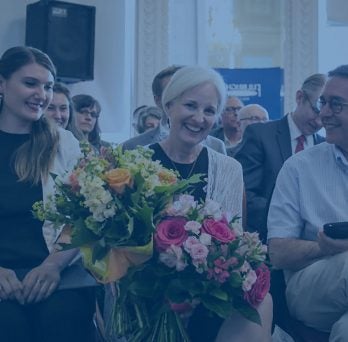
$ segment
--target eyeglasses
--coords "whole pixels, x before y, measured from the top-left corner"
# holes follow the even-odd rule
[[[239,106],[235,107],[236,106],[229,106],[224,108],[224,113],[228,115],[235,114],[233,115],[237,115],[238,111],[243,107]]]
[[[307,93],[303,91],[304,94],[306,99],[309,103],[311,107],[311,108],[313,111],[317,116],[320,114],[320,105],[319,107],[318,102],[315,106],[311,101],[308,94]]]
[[[83,109],[77,112],[80,114],[86,116],[90,115],[92,118],[97,119],[99,118],[99,114],[97,112],[86,109]]]
[[[318,101],[318,105],[321,110],[326,104],[328,104],[330,109],[331,109],[334,114],[338,114],[342,111],[344,106],[348,106],[348,103],[340,101],[339,99],[335,98],[331,98],[330,100],[326,101],[324,97],[320,97]]]
[[[248,120],[258,122],[265,122],[269,119],[265,118],[264,118],[256,116],[248,116],[250,117],[241,118],[240,121]]]

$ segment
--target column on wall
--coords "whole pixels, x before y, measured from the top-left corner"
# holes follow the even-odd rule
[[[152,79],[157,72],[168,65],[169,17],[169,0],[142,0],[137,2],[137,26],[136,30],[137,34],[136,42],[135,76],[135,99],[134,108],[141,105],[154,105],[151,88]]]
[[[207,62],[206,36],[205,31],[207,23],[207,16],[205,4],[205,0],[142,0],[137,2],[137,19],[136,62],[135,83],[136,93],[134,107],[145,104],[153,104],[151,85],[154,75],[164,68],[170,65],[175,64],[185,65],[190,64],[198,64],[205,65]]]
[[[283,45],[284,53],[283,52],[284,60],[284,113],[288,112],[292,110],[295,104],[295,93],[305,78],[311,74],[318,72],[318,0],[292,0],[284,2],[283,21],[285,28],[284,47]]]

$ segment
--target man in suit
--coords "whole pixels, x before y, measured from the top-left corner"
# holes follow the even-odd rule
[[[170,79],[176,71],[180,69],[182,66],[173,65],[164,69],[157,74],[154,78],[152,85],[152,91],[155,103],[156,103],[157,107],[161,109],[163,114],[162,115],[161,123],[156,128],[143,133],[126,141],[122,145],[123,150],[130,150],[135,148],[140,145],[143,146],[155,143],[160,141],[165,138],[168,134],[168,119],[162,106],[162,94],[165,87],[168,83]],[[203,143],[207,146],[221,153],[226,154],[226,149],[224,143],[218,139],[214,137],[208,136]]]
[[[238,118],[238,113],[240,109],[244,106],[241,100],[235,96],[229,95],[227,99],[225,107],[221,115],[221,127],[215,129],[211,131],[210,135],[219,139],[224,142],[226,148],[232,148],[239,144],[242,136],[240,126],[240,122]]]
[[[296,106],[293,112],[288,114],[281,119],[264,123],[257,123],[250,125],[245,129],[240,148],[235,157],[242,165],[246,191],[247,203],[246,224],[248,231],[258,231],[261,239],[265,242],[267,237],[267,218],[270,201],[278,174],[284,162],[292,155],[301,150],[322,142],[324,138],[315,133],[322,127],[321,121],[318,115],[320,111],[315,105],[323,89],[326,79],[324,74],[315,74],[308,77],[296,93]],[[285,283],[282,271],[272,271],[271,284],[271,292],[274,304],[274,322],[294,337],[295,332],[289,314],[285,299]],[[305,141],[301,140],[301,135],[305,136]]]
[[[282,166],[285,160],[294,154],[299,143],[297,139],[301,136],[305,136],[305,140],[302,144],[302,149],[308,148],[323,141],[325,139],[316,133],[322,126],[319,116],[319,109],[315,106],[325,83],[326,77],[322,74],[315,74],[308,77],[303,83],[300,89],[296,93],[296,106],[293,112],[288,114],[280,120],[271,121],[264,123],[257,123],[250,125],[245,129],[240,148],[235,157],[242,165],[247,197],[247,226],[250,231],[258,231],[261,237],[265,242],[267,234],[267,216],[270,200],[278,173]]]

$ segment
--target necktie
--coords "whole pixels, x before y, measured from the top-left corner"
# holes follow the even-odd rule
[[[295,139],[297,139],[297,144],[295,148],[295,153],[297,153],[303,150],[304,150],[304,144],[306,140],[306,137],[303,135],[301,135]]]

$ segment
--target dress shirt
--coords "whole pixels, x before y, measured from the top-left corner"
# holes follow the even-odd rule
[[[307,240],[316,240],[317,234],[324,224],[331,222],[348,221],[348,161],[344,156],[341,150],[334,145],[324,142],[293,156],[287,160],[279,173],[270,206],[268,218],[268,239],[275,238],[297,238]]]
[[[292,154],[295,154],[295,150],[298,142],[297,138],[301,135],[303,135],[303,134],[299,129],[295,123],[292,116],[292,112],[288,117],[288,121],[290,133],[291,142]],[[304,149],[314,146],[314,142],[313,135],[308,135],[304,137],[306,137],[306,141],[304,143]]]

